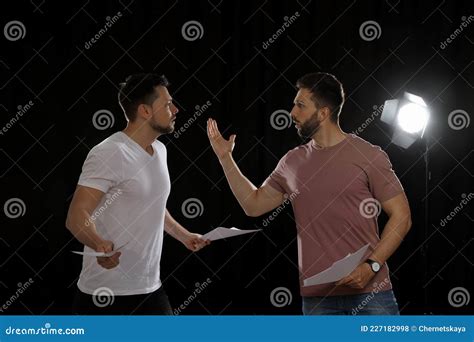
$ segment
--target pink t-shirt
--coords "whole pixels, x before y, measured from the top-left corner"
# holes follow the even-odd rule
[[[302,281],[328,268],[336,261],[357,250],[366,244],[370,244],[363,261],[370,255],[379,241],[379,235],[377,221],[377,206],[403,192],[403,188],[393,170],[387,154],[379,148],[352,134],[348,134],[342,142],[328,148],[316,149],[313,140],[290,151],[280,160],[276,168],[265,181],[273,188],[287,195],[291,200],[296,222],[301,293],[302,296],[327,296],[356,294],[374,291],[378,292],[391,289],[388,267],[385,263],[364,289],[355,289],[345,286],[336,287],[333,283],[304,287]]]

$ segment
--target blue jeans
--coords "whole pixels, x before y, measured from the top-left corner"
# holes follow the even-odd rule
[[[318,297],[303,297],[303,314],[306,315],[399,315],[398,305],[396,299],[392,290],[389,290],[376,293],[375,292],[353,295]]]

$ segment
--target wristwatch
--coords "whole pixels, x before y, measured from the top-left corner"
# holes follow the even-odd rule
[[[380,271],[381,267],[381,265],[376,261],[369,259],[368,259],[364,262],[368,263],[374,273],[378,273]]]

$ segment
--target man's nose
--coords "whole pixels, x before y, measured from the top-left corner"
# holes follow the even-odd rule
[[[293,121],[296,121],[296,111],[294,107],[293,107],[290,113],[290,117],[291,117]]]

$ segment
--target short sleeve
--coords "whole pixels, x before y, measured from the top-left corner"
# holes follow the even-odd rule
[[[404,190],[392,167],[392,165],[386,153],[379,148],[370,161],[367,172],[369,180],[369,187],[371,192],[375,199],[382,203],[383,202],[390,199],[403,192]]]
[[[122,181],[121,176],[123,168],[122,161],[122,155],[119,149],[105,148],[98,148],[96,145],[89,153],[84,163],[78,183],[80,185],[97,189],[105,193],[107,193],[109,189],[117,185]]]
[[[286,171],[285,173],[286,167],[285,163],[286,159],[286,155],[282,157],[276,167],[263,183],[262,186],[267,184],[269,185],[274,189],[284,194],[288,192],[286,189],[286,183],[287,185],[286,176]]]

